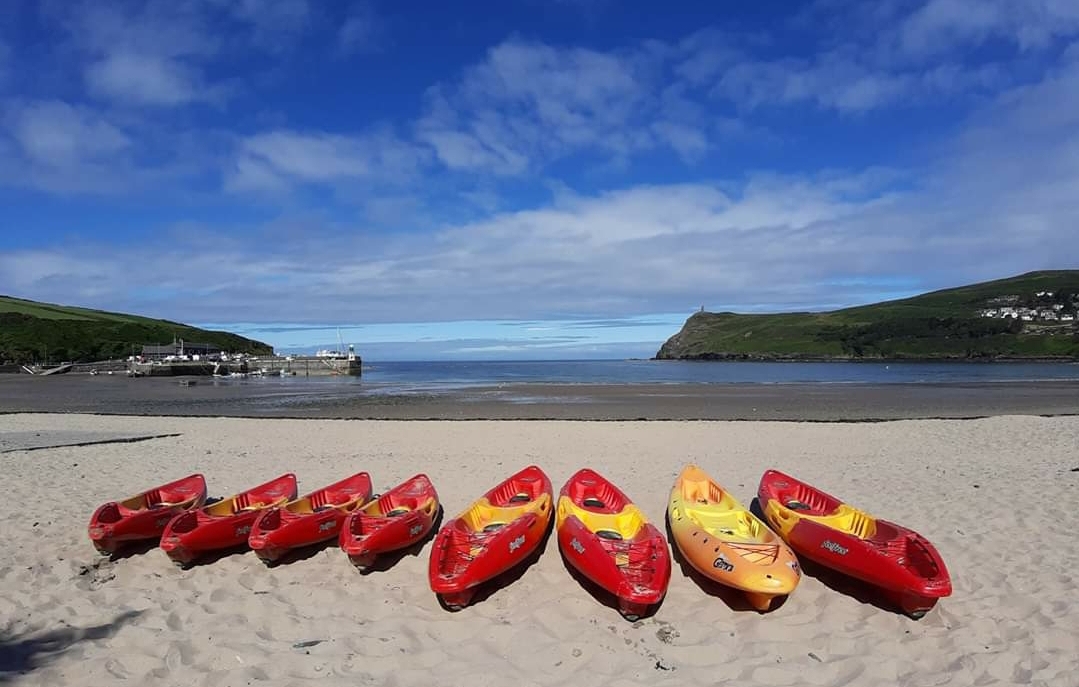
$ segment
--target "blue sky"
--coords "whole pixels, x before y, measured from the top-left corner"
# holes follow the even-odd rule
[[[0,34],[0,294],[133,313],[237,331],[290,351],[353,342],[367,358],[557,358],[648,356],[697,308],[754,312],[831,309],[1079,262],[1079,3],[1048,0],[913,0],[655,4],[593,0],[452,3],[288,0],[6,1]]]

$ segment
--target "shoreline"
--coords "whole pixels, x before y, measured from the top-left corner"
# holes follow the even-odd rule
[[[756,420],[816,422],[861,422],[918,419],[965,419],[1006,415],[1064,416],[1079,415],[1079,380],[890,383],[886,384],[840,383],[631,383],[621,384],[524,382],[470,387],[403,389],[398,385],[291,383],[276,380],[236,381],[200,380],[184,385],[172,378],[131,379],[100,376],[0,379],[0,413],[86,413],[104,415],[391,420],[570,420],[597,421]]]

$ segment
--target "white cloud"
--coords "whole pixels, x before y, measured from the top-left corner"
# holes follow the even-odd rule
[[[313,133],[280,130],[251,136],[242,142],[232,174],[225,181],[230,190],[279,190],[292,183],[326,183],[377,176],[378,182],[387,182],[411,177],[424,161],[424,153],[417,147],[401,140],[390,132],[378,131],[363,135],[347,136],[317,132]]]
[[[33,164],[51,168],[75,167],[85,163],[104,160],[130,146],[131,141],[121,130],[86,109],[77,108],[60,101],[28,102],[15,107],[8,113],[12,133],[27,159]]]
[[[61,195],[130,193],[165,188],[172,199],[197,196],[197,181],[214,173],[222,137],[211,131],[191,132],[176,131],[114,112],[57,100],[13,100],[0,106],[0,186],[36,189]]]
[[[444,124],[428,120],[421,123],[417,137],[431,146],[442,163],[447,167],[454,170],[482,170],[495,174],[519,174],[528,170],[530,162],[528,155],[513,148],[513,141],[504,139],[490,127],[477,123],[472,132],[458,131]]]
[[[139,3],[125,2],[100,3],[87,0],[70,2],[53,2],[45,4],[47,17],[64,27],[75,45],[80,49],[100,56],[115,52],[168,57],[195,57],[212,55],[220,49],[220,41],[201,2],[174,2],[167,0],[151,0]]]
[[[171,106],[210,96],[199,82],[200,78],[192,69],[172,59],[128,53],[113,53],[89,67],[86,72],[86,79],[89,89],[97,95],[139,105]]]
[[[453,169],[491,169],[497,173],[514,174],[540,167],[551,161],[584,151],[619,160],[664,143],[695,155],[701,148],[690,132],[691,122],[663,120],[661,90],[662,55],[643,50],[625,55],[511,40],[492,48],[481,63],[467,70],[458,82],[434,88],[428,93],[428,112],[417,126],[417,137],[433,147],[444,164]]]
[[[937,98],[996,92],[1018,78],[1031,78],[1042,63],[1035,60],[1010,75],[1007,55],[999,50],[981,52],[973,50],[992,40],[1007,42],[1028,53],[1039,51],[1040,60],[1046,57],[1044,49],[1061,40],[1079,36],[1079,3],[1057,0],[931,0],[913,8],[905,2],[856,3],[843,0],[818,2],[792,20],[792,27],[812,33],[809,40],[819,46],[807,52],[784,50],[784,57],[764,60],[755,57],[748,41],[739,41],[713,30],[703,30],[679,43],[676,72],[690,83],[713,86],[713,92],[745,111],[764,106],[812,103],[820,108],[855,113],[899,105],[922,104]],[[831,36],[844,36],[839,42]]]
[[[221,43],[203,4],[196,2],[167,2],[155,0],[141,4],[81,2],[47,5],[47,15],[66,29],[72,45],[85,57],[83,75],[88,90],[97,97],[130,105],[173,106],[216,96],[203,79],[204,62],[219,52]]]
[[[1013,43],[1023,51],[1044,48],[1057,38],[1074,35],[1079,31],[1079,4],[1068,0],[930,0],[904,20],[899,30],[900,45],[909,53],[919,55],[939,54],[954,48],[980,44],[992,38],[999,38]]]
[[[753,108],[768,104],[786,104],[804,101],[814,102],[821,107],[847,111],[864,111],[897,101],[910,91],[914,82],[911,76],[875,72],[840,54],[830,53],[811,61],[790,59],[773,62],[741,62],[727,69],[717,83],[716,92],[744,107]]]
[[[860,52],[850,46],[806,59],[786,59],[768,62],[747,60],[730,66],[717,81],[714,92],[745,110],[766,106],[811,103],[822,109],[835,110],[842,113],[856,113],[896,106],[916,106],[944,97],[995,93],[1008,84],[1011,78],[1001,63],[968,65],[958,62],[939,62],[928,67],[907,67],[893,70],[874,66],[864,61]]]
[[[705,29],[696,32],[681,40],[676,47],[674,59],[675,63],[674,71],[681,78],[689,83],[698,85],[711,82],[729,67],[745,59],[741,41],[730,35],[715,29]]]
[[[662,120],[651,124],[651,130],[658,139],[671,147],[685,160],[691,160],[699,157],[709,149],[709,138],[706,131],[694,126],[690,126],[676,122]]]
[[[85,0],[68,3],[52,2],[46,5],[45,16],[66,29],[70,43],[83,57],[85,84],[93,95],[128,105],[177,106],[196,101],[221,101],[231,89],[208,78],[210,64],[229,55],[255,47],[273,53],[290,46],[313,25],[313,13],[306,0],[191,0],[180,2],[165,0],[101,3]]]
[[[337,39],[340,50],[343,54],[375,50],[379,47],[383,31],[381,23],[369,5],[358,3],[351,7],[337,31]]]
[[[61,299],[51,302],[71,302],[76,298],[82,301],[103,296],[107,298],[115,296],[115,276],[108,271],[116,265],[102,264],[77,254],[43,249],[12,252],[0,252],[0,273],[5,276],[0,282],[7,293],[49,292]],[[63,292],[69,289],[70,293],[65,296]]]

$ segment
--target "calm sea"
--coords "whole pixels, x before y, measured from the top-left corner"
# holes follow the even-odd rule
[[[514,361],[364,362],[362,379],[351,378],[345,381],[392,392],[438,390],[515,383],[594,383],[613,384],[658,383],[854,384],[943,383],[1072,380],[1079,379],[1079,363],[1010,362],[1006,363],[848,362],[812,363],[651,361],[646,360],[584,361]],[[339,383],[342,378],[329,378]]]

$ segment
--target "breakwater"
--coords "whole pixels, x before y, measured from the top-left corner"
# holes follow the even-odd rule
[[[319,356],[274,356],[250,357],[238,362],[176,361],[130,362],[127,368],[127,375],[137,377],[234,375],[293,376],[311,377],[343,375],[360,376],[362,371],[361,357],[353,355],[347,358],[334,358]]]

